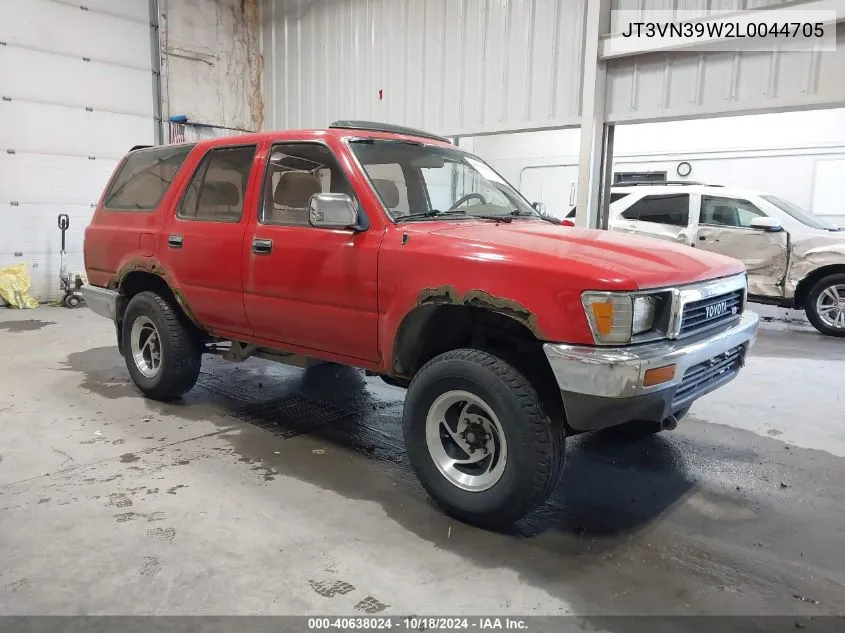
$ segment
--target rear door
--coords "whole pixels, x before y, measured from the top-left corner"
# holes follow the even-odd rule
[[[249,193],[256,183],[257,174],[252,166],[258,146],[254,143],[211,147],[202,157],[165,228],[159,248],[162,261],[175,275],[190,308],[200,322],[211,329],[251,335],[244,306],[242,268],[243,243],[246,224],[244,210],[245,199],[255,199]]]
[[[780,281],[786,272],[787,260],[787,231],[774,232],[751,228],[751,222],[758,217],[767,217],[765,213],[748,200],[702,194],[694,243],[702,249],[740,259],[748,269],[749,293],[767,296],[783,296]]]
[[[644,196],[632,204],[615,219],[612,229],[685,244],[691,244],[689,227],[690,217],[691,196],[687,193],[672,193],[668,194],[653,194]]]
[[[344,193],[357,199],[332,149],[320,142],[292,142],[272,144],[261,189],[262,203],[258,210],[257,222],[251,225],[245,240],[244,257],[244,299],[248,316],[256,337],[306,349],[324,351],[354,359],[378,360],[377,261],[382,232],[371,229],[362,231],[326,229],[310,226],[308,209],[310,197],[317,193]],[[402,202],[394,184],[391,188],[393,206]]]

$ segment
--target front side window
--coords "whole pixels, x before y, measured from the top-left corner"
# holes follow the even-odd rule
[[[104,198],[104,207],[110,210],[143,211],[153,211],[166,192],[179,169],[195,144],[158,147],[134,151],[129,154],[117,174]]]
[[[626,219],[687,228],[689,219],[689,194],[672,194],[670,195],[655,195],[647,196],[636,202],[623,213],[622,217]]]
[[[293,226],[310,226],[309,217],[309,203],[312,195],[323,193],[344,193],[355,199],[352,189],[332,151],[325,145],[314,143],[273,144],[265,178],[263,203],[259,218],[260,223]],[[397,199],[400,193],[390,190]]]
[[[244,198],[256,148],[255,144],[247,146],[229,147],[212,149],[202,159],[179,205],[178,216],[184,219],[218,222],[237,222],[242,218]]]
[[[745,200],[703,195],[701,199],[701,208],[699,223],[704,225],[736,227],[741,228],[750,228],[753,220],[759,217],[765,217],[765,214],[752,204]]]
[[[395,141],[370,139],[350,141],[351,148],[380,197],[391,218],[401,220],[407,218],[440,216],[461,219],[492,216],[538,217],[532,206],[509,184],[483,161],[456,148]],[[388,196],[382,192],[385,188],[390,190]]]

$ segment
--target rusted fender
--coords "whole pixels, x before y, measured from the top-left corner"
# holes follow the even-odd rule
[[[536,315],[521,304],[508,298],[498,297],[479,289],[468,290],[462,297],[450,284],[433,288],[425,288],[420,291],[417,300],[417,306],[428,304],[463,305],[485,308],[512,318],[526,326],[537,338],[542,340],[542,334],[538,329]]]
[[[133,272],[146,272],[160,277],[167,285],[173,293],[179,306],[191,322],[199,329],[210,333],[207,327],[200,323],[191,309],[175,277],[169,269],[158,261],[150,258],[138,258],[130,260],[122,266],[109,282],[108,287],[114,290],[119,290],[126,276]]]

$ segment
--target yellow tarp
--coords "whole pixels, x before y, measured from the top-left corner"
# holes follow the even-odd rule
[[[0,268],[0,297],[13,308],[24,309],[31,309],[36,308],[40,305],[36,300],[29,295],[30,285],[30,281],[25,263],[21,263],[3,268]]]

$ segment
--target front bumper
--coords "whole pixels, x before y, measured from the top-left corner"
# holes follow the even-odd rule
[[[760,320],[757,313],[746,311],[737,323],[715,333],[706,333],[681,340],[663,340],[659,342],[616,348],[554,344],[544,344],[544,350],[562,394],[568,425],[579,431],[600,429],[635,420],[660,421],[687,407],[698,398],[724,385],[736,376],[744,363],[745,354],[755,341]],[[675,364],[674,377],[669,381],[649,387],[642,385],[646,370],[664,367]]]

